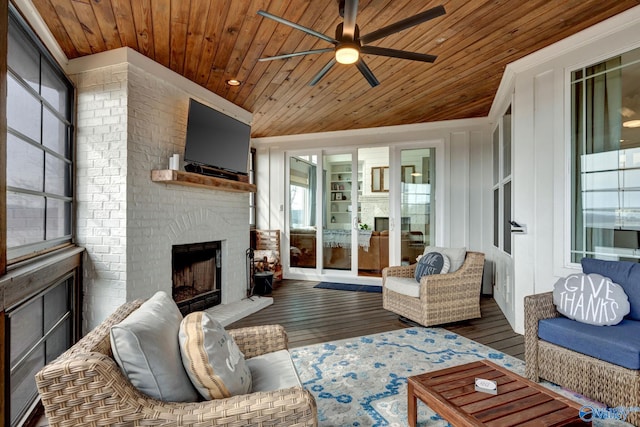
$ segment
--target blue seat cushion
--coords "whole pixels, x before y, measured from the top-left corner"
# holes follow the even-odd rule
[[[625,261],[611,261],[589,258],[583,258],[581,261],[582,269],[585,274],[596,273],[609,278],[615,283],[619,284],[624,290],[628,297],[630,306],[630,311],[626,318],[636,320],[640,320],[640,263]]]
[[[636,370],[640,369],[640,321],[624,319],[615,326],[597,326],[583,323],[563,317],[539,320],[538,336],[543,340],[574,351],[617,365]]]

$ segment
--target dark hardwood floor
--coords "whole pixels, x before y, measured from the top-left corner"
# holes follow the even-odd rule
[[[284,326],[289,336],[289,347],[293,348],[318,343],[405,328],[411,326],[399,320],[398,315],[382,309],[382,295],[378,293],[356,292],[312,288],[318,282],[291,280],[276,282],[272,295],[275,303],[268,307],[228,326],[229,329],[239,327],[276,323]],[[482,318],[440,326],[453,332],[524,360],[524,337],[514,332],[494,300],[489,297],[482,297],[481,302]]]

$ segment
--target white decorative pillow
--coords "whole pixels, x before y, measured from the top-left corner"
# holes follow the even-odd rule
[[[418,257],[417,262],[422,256],[432,252],[438,252],[448,257],[450,263],[450,267],[448,273],[452,273],[458,270],[463,264],[465,260],[467,251],[466,247],[458,248],[448,248],[432,246],[426,246],[423,252],[423,255]]]
[[[180,325],[179,340],[183,365],[192,383],[201,395],[208,400],[224,398],[250,393],[252,386],[251,372],[245,361],[244,356],[233,339],[219,322],[205,312],[195,312],[186,316]]]
[[[112,326],[110,333],[111,346],[114,358],[124,374],[135,387],[145,394],[156,399],[173,402],[195,402],[199,398],[183,367],[177,338],[182,315],[174,301],[164,292],[158,292],[119,324]]]
[[[595,273],[589,274],[574,274],[558,280],[554,286],[553,295],[553,301],[558,312],[571,319],[593,325],[614,325],[620,322],[630,311],[630,305],[626,294],[621,286],[613,282],[608,278]]]

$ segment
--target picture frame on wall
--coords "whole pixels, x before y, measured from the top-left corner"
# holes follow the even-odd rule
[[[388,165],[383,167],[372,167],[371,170],[372,177],[371,184],[371,192],[389,192],[389,169]]]

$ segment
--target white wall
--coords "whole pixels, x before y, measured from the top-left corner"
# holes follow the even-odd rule
[[[246,296],[246,250],[249,246],[249,193],[236,193],[151,182],[151,169],[167,169],[169,156],[174,153],[183,154],[189,101],[193,97],[213,107],[235,113],[236,117],[247,121],[251,116],[224,100],[136,53],[126,48],[113,53],[95,55],[72,64],[78,96],[77,163],[77,243],[86,248],[84,263],[84,330],[90,330],[123,303],[138,298],[147,298],[160,289],[171,293],[171,246],[179,244],[221,240],[223,264],[222,304],[237,301]]]
[[[472,250],[486,252],[492,247],[486,246],[487,238],[491,233],[485,229],[491,225],[491,216],[487,217],[486,198],[482,189],[486,187],[486,172],[491,166],[482,155],[484,146],[488,143],[489,123],[487,119],[470,119],[424,124],[278,137],[258,138],[252,141],[257,150],[258,162],[258,212],[257,227],[264,228],[286,230],[286,218],[284,210],[289,192],[286,185],[286,156],[288,152],[317,152],[322,149],[346,148],[396,146],[406,144],[416,147],[422,144],[439,144],[436,155],[441,157],[442,161],[439,165],[438,177],[443,186],[437,203],[442,203],[441,215],[436,220],[440,225],[436,238],[437,244],[454,247],[464,246]],[[283,241],[288,239],[284,234]],[[317,278],[312,275],[307,278]]]
[[[570,192],[570,98],[569,76],[572,70],[611,57],[640,45],[640,10],[639,6],[509,65],[495,100],[490,116],[491,123],[495,123],[513,94],[514,103],[513,130],[513,219],[527,226],[528,234],[513,237],[513,280],[503,286],[496,284],[496,300],[500,303],[513,302],[513,309],[503,309],[516,332],[524,333],[524,296],[550,291],[558,278],[580,271],[580,266],[569,262],[571,209],[568,203]],[[491,154],[491,146],[486,148]]]

